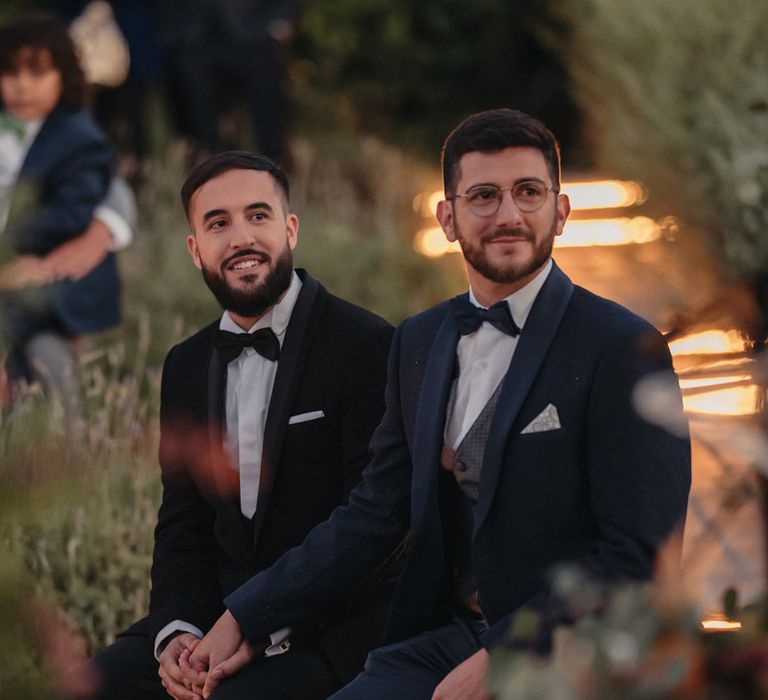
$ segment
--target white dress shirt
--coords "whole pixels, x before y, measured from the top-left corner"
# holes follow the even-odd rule
[[[454,409],[450,420],[446,424],[444,437],[446,445],[455,451],[466,434],[477,419],[506,373],[518,344],[518,338],[506,334],[488,323],[482,323],[477,331],[460,338],[457,347],[459,370]],[[538,275],[523,287],[506,298],[512,316],[519,328],[523,329],[534,302],[552,268],[551,258]],[[478,301],[470,287],[469,299],[477,307],[484,308]]]
[[[258,497],[265,424],[278,364],[265,358],[252,348],[245,348],[241,354],[228,365],[226,388],[226,433],[225,442],[231,456],[233,466],[239,470],[241,512],[248,518],[252,518],[256,510]],[[280,301],[247,331],[251,333],[261,328],[271,327],[282,347],[287,327],[302,284],[294,271],[290,285]],[[225,311],[220,323],[220,329],[234,333],[245,333]]]
[[[226,432],[225,443],[231,455],[233,468],[238,469],[240,476],[240,498],[241,512],[250,519],[255,512],[258,500],[265,424],[278,364],[265,358],[252,348],[245,348],[238,357],[228,364],[225,403],[226,411]],[[280,301],[246,332],[253,332],[261,328],[271,327],[282,347],[287,327],[302,285],[298,276],[294,271],[290,285]],[[196,626],[182,620],[174,620],[161,629],[155,639],[155,656],[159,657],[158,648],[172,634],[186,631],[200,638],[205,634]],[[286,627],[270,635],[270,644],[264,652],[265,657],[285,653],[290,647],[290,627]],[[246,333],[225,310],[218,328],[233,333]]]

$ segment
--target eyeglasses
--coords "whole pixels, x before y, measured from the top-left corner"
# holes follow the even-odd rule
[[[478,216],[486,217],[494,215],[500,208],[504,192],[509,191],[516,205],[521,211],[529,213],[536,211],[541,208],[546,200],[548,191],[559,192],[558,188],[536,181],[525,181],[508,188],[499,188],[493,185],[484,185],[471,188],[465,193],[447,197],[445,201],[450,201],[464,197],[470,210]]]

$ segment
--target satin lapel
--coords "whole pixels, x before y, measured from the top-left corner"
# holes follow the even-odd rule
[[[543,362],[560,324],[573,291],[573,284],[555,264],[536,299],[520,336],[519,341],[509,368],[503,380],[503,385],[485,449],[481,473],[479,496],[476,512],[474,534],[478,532],[486,517],[493,499],[503,463],[505,446],[511,428]]]
[[[232,481],[226,478],[232,476],[223,473],[222,469],[230,469],[223,465],[220,457],[226,419],[225,412],[225,404],[227,373],[227,367],[220,357],[217,349],[213,346],[208,364],[207,395],[208,425],[210,460],[214,481],[221,499],[221,507],[217,509],[221,518],[227,523],[227,532],[241,532],[243,543],[250,541],[247,523],[240,510],[239,489],[232,490]]]
[[[207,404],[209,425],[211,429],[220,430],[225,422],[225,400],[227,367],[220,357],[216,348],[212,347],[208,365]]]
[[[448,311],[433,341],[422,381],[416,418],[412,456],[413,479],[411,512],[414,535],[417,539],[426,526],[437,524],[438,493],[437,489],[447,404],[456,361],[456,348],[459,336],[453,316]]]
[[[303,270],[296,270],[303,283],[291,316],[282,346],[265,425],[258,502],[253,524],[254,545],[257,540],[268,504],[285,437],[290,412],[302,373],[320,316],[318,304],[324,300],[327,294],[318,281]]]
[[[55,110],[43,123],[28,149],[18,174],[9,205],[8,222],[6,232],[14,236],[16,244],[21,243],[16,237],[21,230],[13,223],[24,219],[28,213],[32,205],[42,199],[42,189],[46,174],[51,167],[51,150],[48,144],[50,137],[51,130],[55,128],[57,120]]]
[[[40,177],[45,170],[50,167],[50,161],[51,157],[48,143],[52,130],[55,132],[58,121],[58,114],[54,111],[43,123],[32,142],[26,154],[18,175],[20,180],[30,176],[35,177]]]

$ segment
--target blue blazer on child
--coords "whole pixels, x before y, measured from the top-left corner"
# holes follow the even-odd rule
[[[91,222],[95,208],[106,195],[111,177],[112,159],[106,137],[86,110],[74,112],[56,108],[45,120],[33,142],[21,167],[12,198],[8,221],[4,235],[8,235],[15,254],[45,255],[61,244],[83,233]],[[110,253],[95,269],[78,281],[62,280],[46,286],[35,295],[34,309],[45,308],[52,313],[64,331],[77,335],[100,330],[117,324],[120,319],[120,284],[114,255]],[[7,303],[18,308],[11,315],[10,333],[14,337],[14,319],[23,318],[26,295],[10,294]]]

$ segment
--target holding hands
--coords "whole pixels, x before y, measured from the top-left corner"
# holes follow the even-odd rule
[[[166,646],[159,656],[159,667],[158,672],[163,686],[170,696],[178,700],[200,700],[201,695],[192,689],[196,684],[203,685],[205,673],[200,677],[195,676],[187,663],[182,664],[182,658],[186,661],[189,655],[195,648],[200,641],[195,635],[185,632],[174,637]]]
[[[160,656],[160,666],[159,673],[164,687],[175,700],[198,700],[208,697],[222,679],[235,673],[263,653],[267,643],[251,643],[244,639],[238,624],[229,611],[225,611],[201,641],[187,632],[173,638]]]

